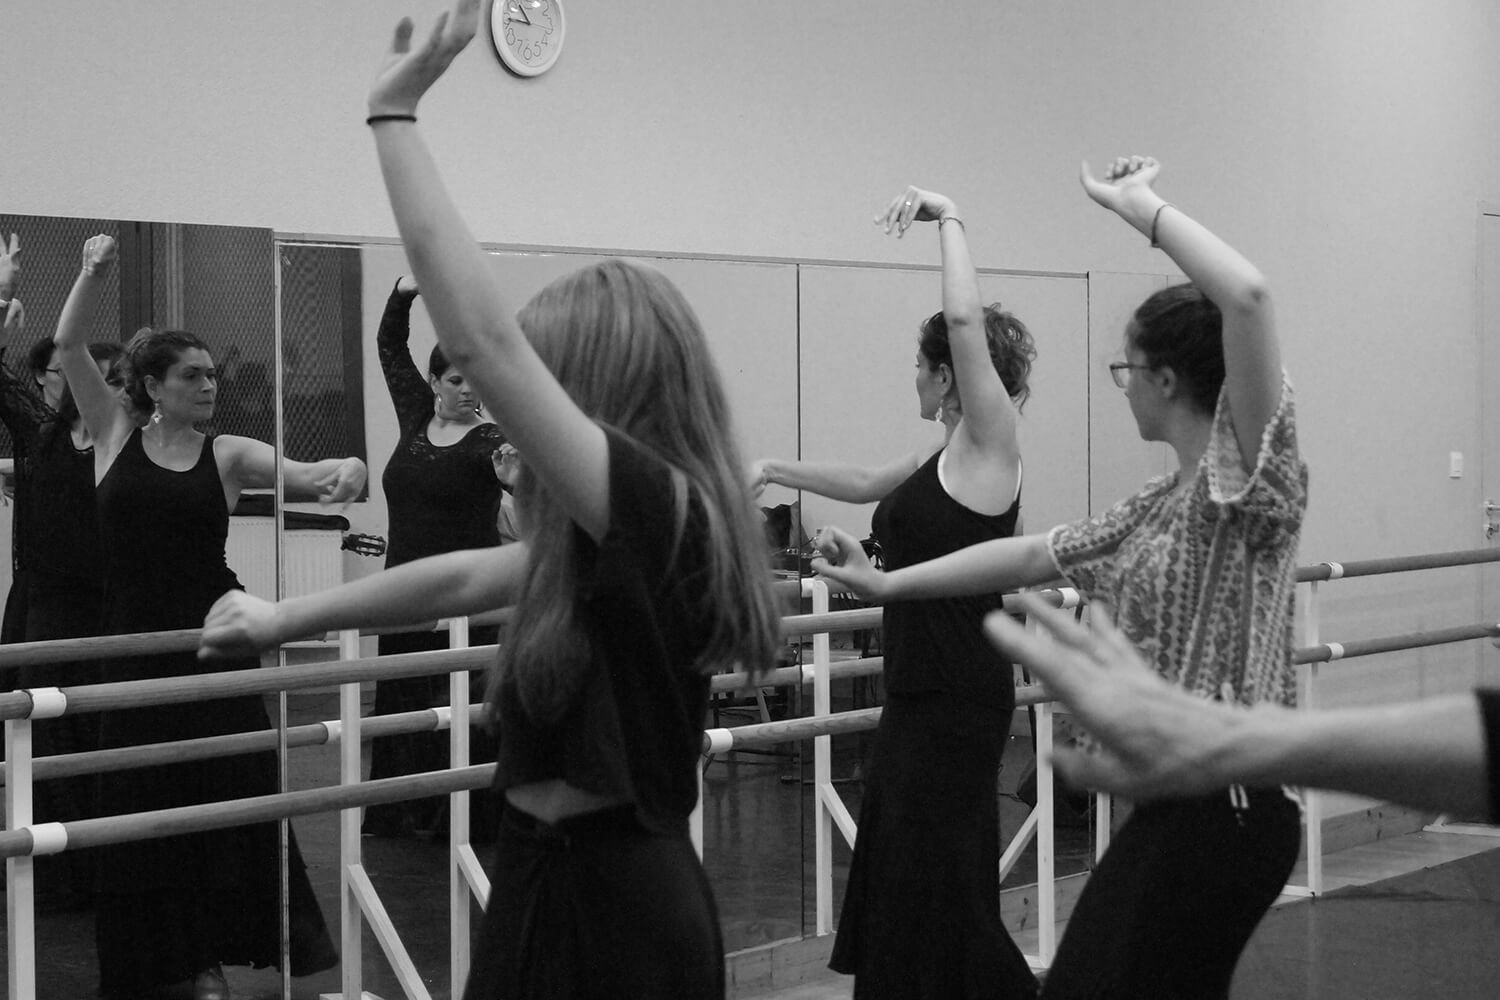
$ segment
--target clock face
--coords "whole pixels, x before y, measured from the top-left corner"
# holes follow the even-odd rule
[[[491,37],[502,65],[520,76],[537,76],[549,69],[555,62],[560,54],[564,38],[564,18],[561,0],[493,0],[491,10]]]

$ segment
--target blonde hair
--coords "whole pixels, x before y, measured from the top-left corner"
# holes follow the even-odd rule
[[[612,259],[555,280],[520,310],[520,325],[548,368],[577,405],[598,423],[622,434],[672,468],[674,509],[652,513],[671,522],[674,542],[669,565],[682,550],[687,529],[694,530],[691,572],[708,624],[694,668],[704,673],[737,666],[757,674],[773,664],[780,639],[766,550],[746,488],[726,397],[698,320],[679,290],[659,271]],[[579,560],[577,527],[525,465],[517,487],[517,505],[526,511],[531,566],[490,686],[491,705],[502,677],[513,677],[528,715],[537,721],[557,720],[586,678],[596,652],[579,622],[576,589]]]

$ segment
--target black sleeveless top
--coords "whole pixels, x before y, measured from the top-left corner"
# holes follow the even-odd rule
[[[983,637],[982,622],[986,614],[1001,607],[1001,598],[998,594],[888,602],[883,611],[884,675],[888,691],[895,696],[940,693],[1001,708],[1014,705],[1014,685],[1010,663]],[[996,515],[980,514],[952,499],[937,477],[941,449],[878,504],[873,520],[873,534],[880,547],[887,571],[938,558],[976,543],[1013,535],[1019,514],[1019,494],[1006,512]]]
[[[134,430],[97,488],[101,533],[107,558],[106,631],[112,634],[200,627],[212,603],[225,592],[241,586],[225,559],[229,513],[214,455],[213,435],[205,435],[198,461],[190,470],[178,472],[157,465],[144,452],[141,429]]]
[[[441,446],[431,443],[426,429],[434,414],[433,391],[412,360],[408,349],[411,297],[392,290],[377,332],[378,354],[399,423],[401,437],[381,476],[387,504],[389,544],[386,567],[449,551],[498,545],[500,541],[496,522],[501,490],[490,456],[505,440],[493,423],[480,423],[453,445]]]

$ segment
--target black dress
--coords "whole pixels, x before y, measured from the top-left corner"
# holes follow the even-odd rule
[[[856,998],[1008,998],[1036,996],[1037,980],[1000,921],[997,772],[1015,706],[1012,667],[982,636],[982,618],[1002,605],[999,594],[887,603],[883,613],[884,673],[887,695],[867,774],[855,847],[830,967],[855,976]],[[1003,515],[980,515],[949,497],[938,476],[941,450],[879,504],[872,524],[888,571],[925,561],[980,542],[1013,535],[1019,513],[1019,496]]]
[[[389,513],[387,568],[436,554],[499,544],[496,516],[501,493],[490,456],[505,441],[496,425],[479,423],[455,444],[440,447],[429,440],[426,430],[434,414],[433,391],[412,360],[408,348],[412,297],[392,290],[377,333],[378,354],[399,423],[401,437],[381,477]],[[449,767],[449,735],[443,732],[396,735],[372,742],[370,780]],[[446,800],[443,796],[367,807],[363,830],[374,835],[397,836],[424,830],[437,835]],[[417,711],[448,704],[448,673],[376,682],[375,716]],[[383,655],[448,648],[447,633],[427,631],[380,636],[379,654]],[[475,797],[471,825],[475,839],[489,839],[496,821],[487,797]],[[494,760],[494,742],[483,730],[476,730],[471,741],[471,761],[477,763]],[[471,645],[494,644],[498,632],[493,627],[471,630]]]
[[[0,365],[0,418],[12,434],[16,481],[13,533],[13,581],[6,603],[1,642],[12,643],[96,635],[100,632],[103,591],[103,568],[95,506],[93,448],[75,449],[69,428],[27,382]],[[35,860],[38,909],[44,912],[86,908],[92,896],[92,851],[70,851]],[[34,820],[64,822],[97,816],[94,777],[84,776],[38,782],[34,787]],[[98,750],[99,715],[82,712],[34,724],[33,752],[36,757]],[[64,687],[94,683],[98,678],[98,662],[82,662],[18,668],[6,679],[5,687]]]
[[[100,849],[97,933],[101,996],[125,996],[185,979],[214,964],[280,966],[278,840],[276,823],[257,824],[117,845]],[[114,634],[198,627],[218,596],[240,586],[223,555],[229,515],[210,437],[206,436],[197,465],[184,473],[166,469],[149,460],[139,430],[134,431],[98,487],[100,523],[108,564],[105,609],[106,633]],[[107,774],[101,780],[101,807],[105,815],[153,810],[277,792],[276,754],[270,751]],[[101,742],[108,748],[268,729],[270,724],[261,695],[106,712],[102,717]],[[301,976],[332,967],[338,960],[293,837],[290,845],[291,975]],[[116,659],[104,665],[110,681],[197,674],[258,667],[258,657],[203,662],[186,652]]]

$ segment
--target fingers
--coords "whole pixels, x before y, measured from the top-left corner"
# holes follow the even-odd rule
[[[8,256],[12,258],[13,265],[15,263],[15,259],[19,253],[19,243],[18,236],[14,231],[10,235],[8,250],[6,252]]]
[[[410,44],[414,29],[414,23],[410,17],[403,17],[398,23],[395,29],[391,49],[392,53],[398,55],[405,55],[410,49]]]

